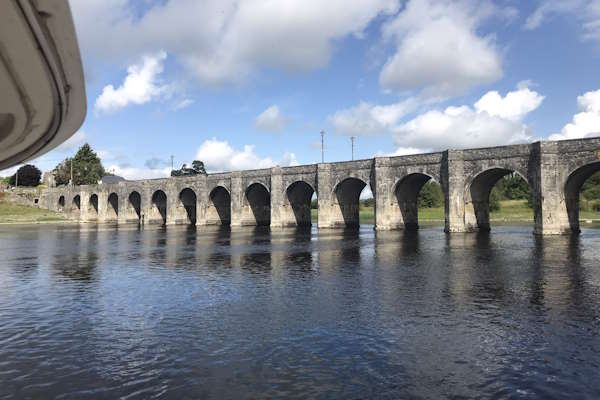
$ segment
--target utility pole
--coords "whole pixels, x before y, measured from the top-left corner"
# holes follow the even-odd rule
[[[351,140],[352,154],[352,160],[354,160],[354,144],[355,136],[351,136]]]
[[[174,169],[174,156],[172,153],[170,157],[171,159],[171,171],[175,170]]]
[[[70,164],[70,182],[69,182],[72,187],[73,183],[73,160],[71,157]]]
[[[324,137],[325,133],[324,130],[321,130],[320,135],[321,133],[321,141],[322,159],[322,163],[324,163]]]
[[[18,187],[18,168],[16,171],[15,177],[16,175],[15,183],[15,187]]]

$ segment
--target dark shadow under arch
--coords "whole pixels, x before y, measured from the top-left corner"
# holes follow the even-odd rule
[[[246,190],[245,195],[247,202],[250,207],[257,226],[266,226],[270,225],[270,214],[271,210],[270,203],[270,194],[266,187],[259,183],[252,183]]]
[[[194,225],[196,224],[197,217],[196,206],[197,198],[196,194],[191,188],[186,188],[181,191],[179,195],[179,199],[185,209],[187,217],[189,224]]]
[[[80,195],[76,195],[73,197],[72,204],[72,209],[77,212],[79,212],[81,208],[81,200]]]
[[[409,230],[414,230],[418,229],[418,200],[420,191],[426,183],[432,179],[431,176],[421,173],[413,173],[408,175],[407,175],[397,182],[394,192],[401,212],[405,228]]]
[[[286,193],[287,197],[295,217],[297,226],[311,226],[311,205],[312,197],[315,192],[311,185],[303,181],[297,181],[288,186]]]
[[[93,194],[90,196],[88,210],[96,214],[98,213],[98,196],[97,194]]]
[[[114,213],[114,218],[118,217],[119,210],[118,201],[118,196],[117,194],[113,192],[108,197],[108,201],[107,199],[108,205],[108,209]]]
[[[153,193],[152,198],[152,203],[156,210],[159,214],[162,220],[162,224],[166,224],[167,220],[167,197],[164,191],[158,190]]]
[[[211,204],[216,210],[221,225],[230,225],[231,221],[231,197],[229,193],[223,186],[218,186],[213,188],[209,195],[209,197]]]
[[[360,195],[367,184],[359,178],[346,178],[337,185],[335,189],[335,193],[343,218],[345,225],[349,227],[359,227]]]
[[[580,192],[586,180],[600,170],[600,162],[593,162],[577,169],[571,173],[567,179],[564,189],[565,200],[570,228],[573,233],[579,233],[580,231],[579,215],[580,211]]]
[[[141,217],[141,196],[139,192],[135,191],[134,191],[129,194],[128,198],[129,206],[134,210],[135,216],[136,214],[138,221]]]
[[[65,199],[64,195],[61,195],[58,200],[58,207],[59,211],[63,211],[64,209],[65,203]]]

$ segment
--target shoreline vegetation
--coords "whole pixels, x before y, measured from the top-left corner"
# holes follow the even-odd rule
[[[68,223],[72,222],[63,214],[31,206],[21,205],[0,201],[0,224],[28,224],[51,223]],[[499,210],[491,212],[490,217],[491,221],[526,223],[533,221],[533,210],[527,206],[527,200],[501,200]],[[419,210],[419,221],[428,224],[443,224],[444,220],[444,207],[433,207],[429,208],[421,207]],[[360,212],[360,224],[374,224],[374,211],[373,207],[361,205]],[[582,222],[593,221],[600,221],[600,212],[580,210],[580,219]],[[316,224],[318,216],[316,209],[311,209],[312,222]]]

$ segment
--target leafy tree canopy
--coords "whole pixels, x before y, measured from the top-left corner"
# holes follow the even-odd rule
[[[206,174],[205,168],[203,162],[198,160],[193,160],[191,168],[187,166],[187,164],[182,165],[181,169],[171,171],[171,176],[175,177],[186,176],[192,176],[200,174]]]
[[[57,165],[53,171],[57,185],[64,185],[69,183],[71,171],[71,160],[73,164],[73,185],[84,185],[95,184],[105,175],[105,171],[100,159],[87,142],[79,148],[74,158],[67,158]]]
[[[422,188],[419,193],[418,200],[418,206],[428,208],[436,208],[442,206],[444,201],[441,186],[436,182],[429,180]]]
[[[35,166],[30,164],[26,164],[19,168],[16,174],[11,176],[9,182],[10,185],[15,186],[17,183],[17,173],[18,175],[18,186],[22,186],[35,187],[39,185],[41,180],[41,171]]]

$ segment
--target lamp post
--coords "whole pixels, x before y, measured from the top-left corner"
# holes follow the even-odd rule
[[[324,130],[321,130],[320,135],[321,133],[321,141],[322,163],[324,163],[324,137],[325,133]]]
[[[170,157],[171,159],[171,173],[174,169],[174,156],[172,153]]]
[[[18,187],[18,169],[16,170],[15,179],[15,187]]]
[[[352,160],[354,160],[354,144],[355,136],[351,136],[351,140],[352,156]]]

